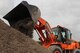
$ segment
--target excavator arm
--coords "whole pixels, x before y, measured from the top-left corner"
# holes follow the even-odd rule
[[[43,46],[47,47],[51,45],[50,44],[54,41],[54,35],[49,24],[48,23],[48,22],[41,18],[39,18],[37,23],[34,28],[35,28],[35,29],[37,32],[39,36],[39,40],[41,41]]]

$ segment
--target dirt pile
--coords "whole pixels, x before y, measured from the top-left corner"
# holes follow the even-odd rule
[[[11,27],[7,26],[4,22],[0,20],[0,53],[51,53],[49,51],[45,49],[33,40],[22,33],[20,33],[20,32],[16,30]]]

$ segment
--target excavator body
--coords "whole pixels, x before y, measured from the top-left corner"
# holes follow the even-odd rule
[[[4,19],[8,20],[8,21],[10,24],[12,26],[18,22],[19,21],[25,19],[27,19],[27,21],[30,20],[35,23],[34,28],[38,34],[39,35],[39,39],[44,47],[49,49],[53,52],[51,53],[66,53],[64,52],[69,53],[69,52],[72,53],[78,53],[76,52],[80,53],[80,49],[79,51],[80,47],[80,44],[76,41],[72,40],[71,35],[72,37],[70,30],[69,30],[66,28],[62,27],[58,25],[57,27],[51,28],[48,22],[42,18],[41,19],[41,14],[39,8],[33,5],[28,4],[26,1],[22,1],[22,2],[7,14],[3,17]]]
[[[59,49],[57,50],[60,53],[64,52],[64,53],[74,53],[74,52],[77,53],[77,52],[80,52],[79,48],[80,49],[80,45],[79,42],[72,40],[71,36],[72,36],[72,34],[70,30],[64,27],[62,27],[58,25],[57,27],[51,28],[47,21],[41,18],[38,19],[38,23],[35,25],[35,28],[39,36],[39,40],[41,40],[42,45],[46,48],[50,48],[51,47],[52,48],[53,46],[60,47],[56,49]],[[57,52],[55,50],[52,53]],[[55,47],[53,48],[54,49]],[[51,50],[52,50],[52,49]]]

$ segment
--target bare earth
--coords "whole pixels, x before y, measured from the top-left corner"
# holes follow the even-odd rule
[[[2,21],[0,19],[0,53],[51,53],[46,49],[44,48],[35,41],[27,36],[20,32],[15,29],[14,29],[11,27],[7,25]]]

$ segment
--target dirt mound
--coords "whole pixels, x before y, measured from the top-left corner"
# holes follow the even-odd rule
[[[11,27],[7,26],[4,22],[0,20],[0,53],[50,53],[50,52],[41,46],[33,40],[22,33],[20,33],[20,32],[16,30]]]

